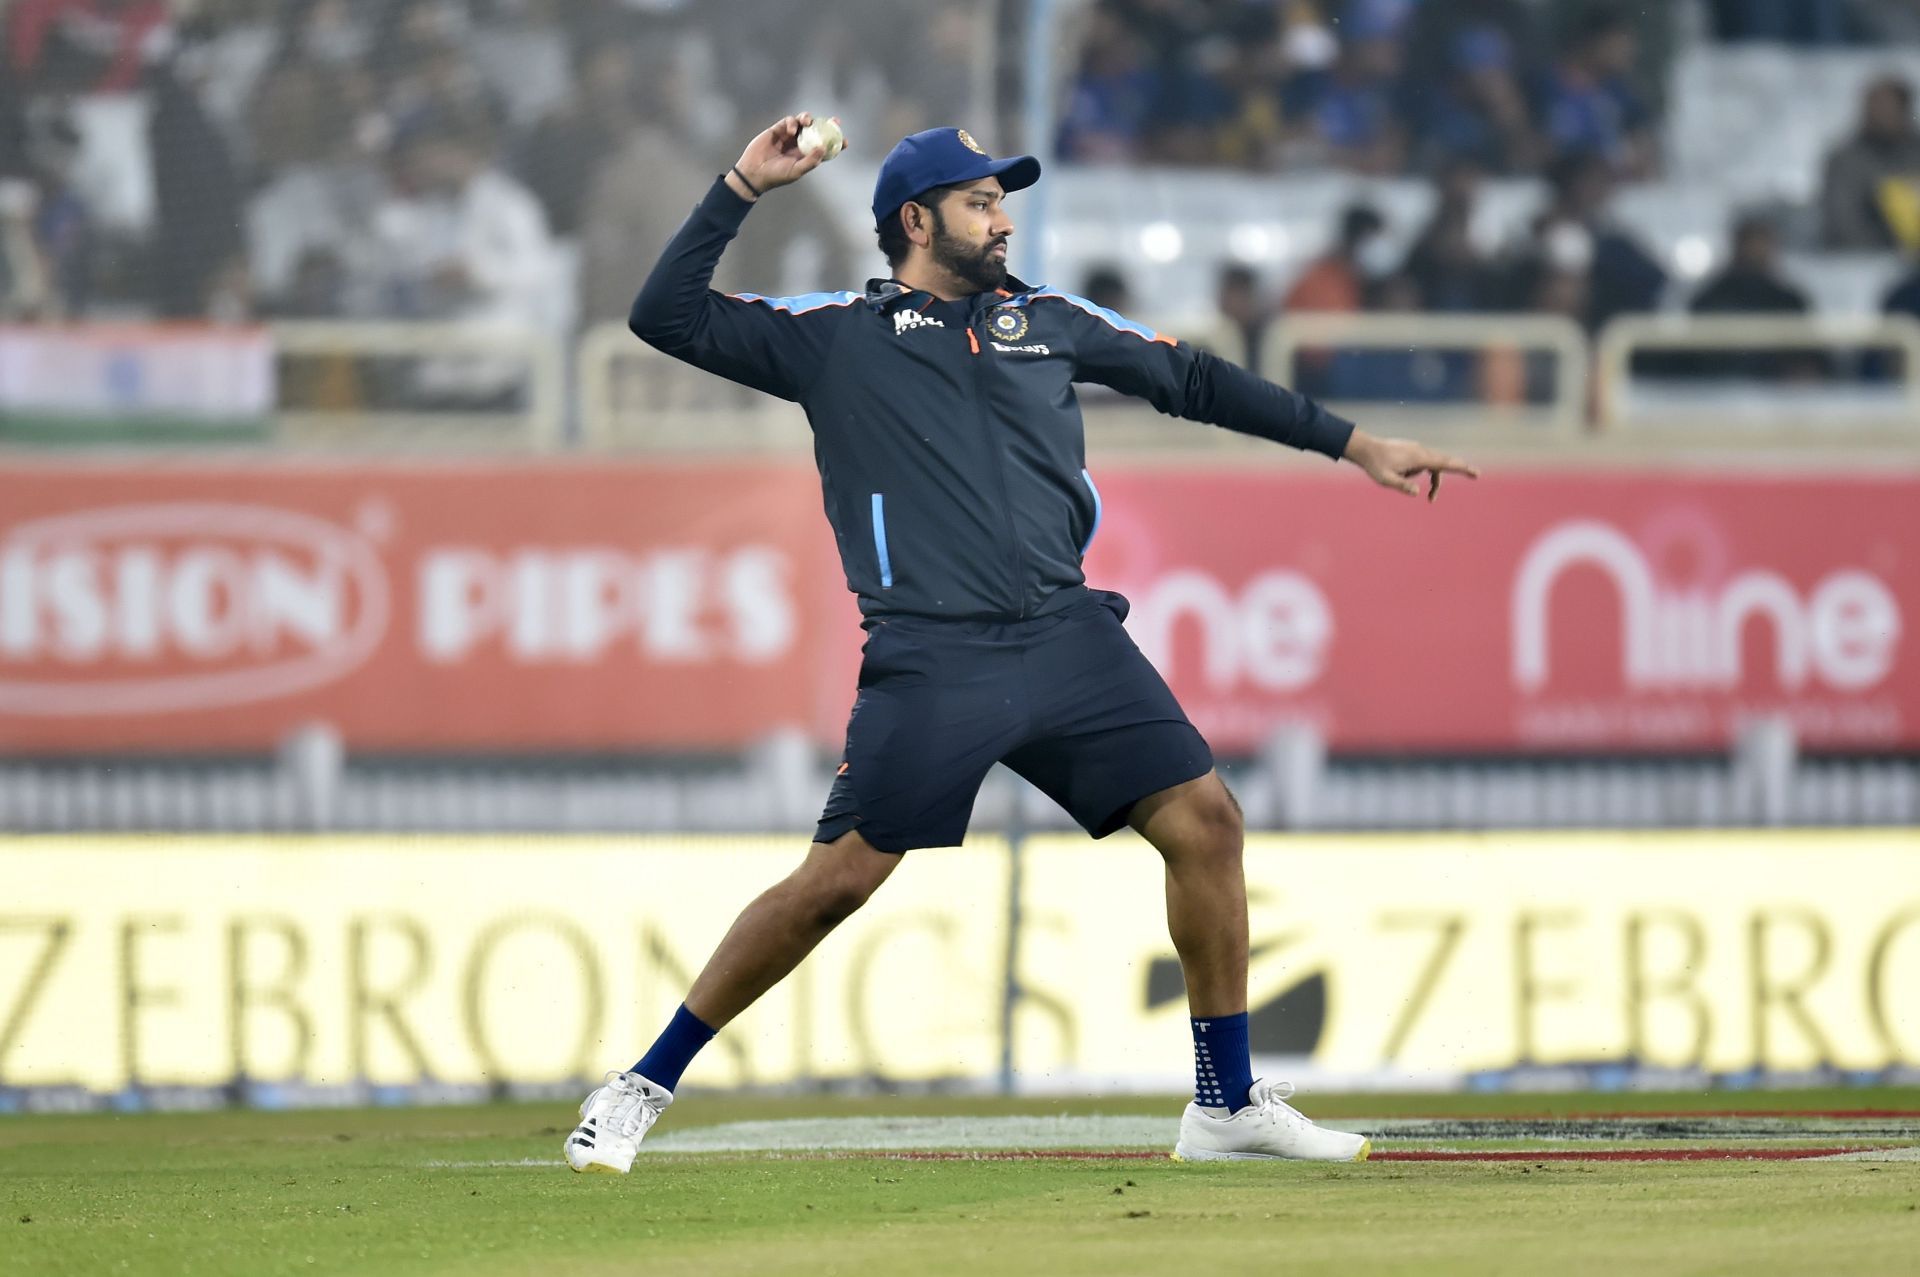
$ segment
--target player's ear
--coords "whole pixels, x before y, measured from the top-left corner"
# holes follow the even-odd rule
[[[901,213],[910,241],[921,246],[927,246],[931,240],[929,210],[921,204],[911,201],[904,205]]]

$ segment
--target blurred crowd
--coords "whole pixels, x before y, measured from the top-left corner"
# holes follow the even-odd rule
[[[1265,171],[1328,165],[1372,175],[1435,171],[1459,157],[1499,174],[1537,173],[1557,155],[1598,153],[1626,173],[1644,172],[1652,162],[1646,137],[1657,78],[1642,59],[1643,28],[1671,25],[1645,22],[1623,8],[1596,7],[1554,31],[1537,5],[1515,0],[1421,3],[1417,0],[1100,0],[1091,16],[1082,63],[1058,142],[1063,155],[1091,161],[1226,165]]]
[[[1562,159],[1600,155],[1625,177],[1646,176],[1658,167],[1653,135],[1667,63],[1682,14],[1702,17],[1707,38],[1813,44],[1871,43],[1920,36],[1920,8],[1886,0],[1713,0],[1693,9],[1686,0],[1626,4],[1623,0],[1097,0],[1089,15],[1084,45],[1058,142],[1062,155],[1091,162],[1151,162],[1275,171],[1325,165],[1365,174],[1434,173],[1461,159],[1500,176],[1540,174]]]
[[[1693,245],[1699,269],[1676,272],[1614,213],[1622,185],[1659,176],[1658,91],[1678,11],[1674,6],[1566,0],[1099,0],[1089,15],[1084,56],[1059,141],[1064,152],[1086,162],[1227,166],[1293,172],[1318,167],[1431,182],[1432,210],[1419,228],[1391,227],[1381,209],[1362,199],[1339,213],[1325,252],[1276,288],[1251,264],[1228,262],[1218,269],[1212,342],[1231,358],[1258,367],[1263,337],[1277,316],[1301,312],[1527,312],[1563,315],[1593,333],[1619,314],[1679,309],[1705,314],[1808,314],[1812,300],[1784,264],[1784,243],[1852,252],[1905,252],[1920,264],[1920,138],[1912,85],[1890,73],[1866,85],[1853,129],[1827,152],[1816,208],[1758,207],[1734,212],[1721,243]],[[1920,38],[1920,6],[1816,0],[1715,0],[1696,9],[1710,38],[1810,45]],[[1486,395],[1487,360],[1347,350],[1303,359],[1297,370],[1302,390],[1338,397],[1449,399]],[[1544,198],[1523,231],[1505,243],[1486,243],[1478,210],[1487,179],[1537,179]],[[1920,265],[1881,299],[1884,311],[1920,317]],[[1130,304],[1123,263],[1096,267],[1083,286]],[[1827,367],[1812,358],[1770,362],[1768,377],[1824,376]],[[1660,371],[1709,373],[1709,360]],[[1524,367],[1503,393],[1526,394]]]
[[[1218,267],[1211,330],[1193,336],[1228,358],[1259,371],[1265,337],[1275,319],[1285,314],[1523,312],[1563,316],[1593,334],[1618,315],[1680,309],[1703,315],[1804,315],[1814,311],[1810,296],[1786,265],[1781,224],[1775,209],[1738,210],[1727,229],[1724,247],[1697,246],[1719,266],[1698,279],[1674,273],[1614,212],[1624,174],[1605,154],[1577,151],[1552,157],[1543,176],[1545,195],[1537,212],[1511,242],[1489,245],[1475,233],[1487,170],[1470,157],[1451,156],[1434,176],[1431,211],[1411,236],[1396,233],[1381,210],[1363,199],[1344,207],[1328,237],[1329,247],[1276,290],[1251,264],[1230,262]],[[1881,310],[1920,319],[1920,129],[1914,124],[1912,86],[1885,76],[1866,87],[1857,131],[1829,154],[1823,208],[1827,243],[1836,248],[1876,251],[1908,249],[1911,265],[1882,297]],[[1484,356],[1354,351],[1309,353],[1297,366],[1295,384],[1306,393],[1349,399],[1441,400],[1538,397],[1540,366],[1520,364],[1505,372]],[[1642,371],[1687,376],[1729,373],[1781,381],[1825,378],[1840,369],[1812,354],[1771,359],[1677,359]],[[1135,305],[1122,263],[1092,268],[1082,286],[1088,297],[1122,312]],[[1871,378],[1886,368],[1869,358],[1851,366]],[[1489,386],[1489,377],[1506,377],[1507,385]]]
[[[981,113],[1018,110],[1003,88],[1018,60],[1019,5],[987,8],[928,0],[836,0],[827,23],[815,7],[770,0],[0,0],[0,318],[384,318],[498,321],[558,332],[624,314],[643,269],[750,129],[805,101],[842,103],[857,143]],[[1255,325],[1278,308],[1557,311],[1588,325],[1674,299],[1665,268],[1609,215],[1614,188],[1658,172],[1659,93],[1678,7],[1599,0],[1089,0],[1072,32],[1080,51],[1058,137],[1063,159],[1423,174],[1438,191],[1433,215],[1408,252],[1386,249],[1377,213],[1358,205],[1342,219],[1335,249],[1277,298],[1246,277],[1230,288]],[[1920,147],[1911,86],[1889,77],[1868,90],[1857,128],[1827,159],[1821,232],[1832,248],[1920,248]],[[758,216],[769,225],[726,257],[719,286],[784,292],[860,280],[876,261],[814,185],[801,184]],[[1831,42],[1914,35],[1897,24],[1920,8],[1858,0],[1711,0],[1693,7],[1717,38]],[[1515,174],[1540,178],[1550,195],[1523,242],[1488,249],[1470,233],[1482,182]],[[1777,275],[1777,240],[1762,218],[1732,229],[1734,281]],[[1789,286],[1705,288],[1700,307],[1792,308]]]
[[[975,32],[969,20],[932,0],[852,0],[834,5],[835,25],[787,0],[178,0],[11,0],[0,14],[0,317],[362,317],[499,319],[551,330],[624,314],[645,264],[737,149],[743,129],[772,120],[803,98],[868,104],[874,128],[907,131],[964,112]],[[729,271],[768,289],[785,277],[851,276],[843,235],[804,189],[768,215],[783,225],[728,261]]]

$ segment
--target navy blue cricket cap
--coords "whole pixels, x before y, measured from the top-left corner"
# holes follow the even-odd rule
[[[909,135],[896,144],[882,164],[874,192],[873,211],[877,228],[913,198],[931,189],[991,176],[997,178],[1008,193],[1034,185],[1040,177],[1040,163],[1032,156],[1018,156],[995,160],[962,128],[940,127]]]

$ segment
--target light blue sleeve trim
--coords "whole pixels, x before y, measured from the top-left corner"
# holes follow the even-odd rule
[[[882,588],[890,589],[893,583],[884,514],[884,494],[877,492],[871,494],[872,533],[880,574]]]
[[[737,300],[767,304],[775,310],[783,310],[796,315],[826,307],[847,305],[861,298],[863,294],[847,291],[818,292],[789,296],[768,296],[747,292],[732,294]]]
[[[1101,496],[1088,470],[1083,468],[1081,475],[1093,498],[1095,508],[1092,525],[1086,540],[1079,550],[1083,557],[1090,547],[1098,533],[1102,517],[1103,507]]]
[[[1027,295],[1027,298],[1051,297],[1060,299],[1100,319],[1119,330],[1129,332],[1149,341],[1161,341],[1168,340],[1151,328],[1129,319],[1110,309],[1101,307],[1082,297],[1052,288],[1041,288]]]

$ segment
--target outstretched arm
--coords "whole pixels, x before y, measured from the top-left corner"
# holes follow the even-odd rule
[[[1354,462],[1379,484],[1410,494],[1418,493],[1417,476],[1430,475],[1429,499],[1436,497],[1443,472],[1478,477],[1476,468],[1410,440],[1375,438],[1307,397],[1255,376],[1238,366],[1071,295],[1054,294],[1078,312],[1075,322],[1076,376],[1145,399],[1161,411]]]
[[[823,152],[802,153],[797,146],[798,131],[813,122],[808,112],[785,117],[751,140],[735,166],[715,184],[669,242],[633,304],[628,327],[650,345],[705,370],[791,401],[799,399],[823,365],[831,326],[804,317],[824,307],[845,305],[858,295],[822,293],[793,298],[767,298],[752,294],[728,297],[709,286],[720,257],[759,198],[804,176],[822,162]]]

